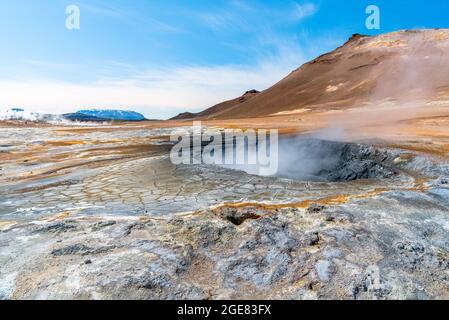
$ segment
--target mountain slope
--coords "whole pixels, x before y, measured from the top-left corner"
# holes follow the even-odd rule
[[[240,103],[236,103],[236,99],[219,104],[193,116],[203,119],[230,119],[260,117],[300,113],[309,110],[322,110],[341,109],[388,100],[414,101],[438,94],[446,94],[449,89],[449,29],[435,30],[403,31],[372,37],[359,35],[354,35],[342,46],[305,64],[272,87]]]
[[[246,92],[241,96],[237,98],[220,103],[205,110],[201,112],[197,113],[192,113],[188,112],[182,113],[175,117],[169,120],[183,120],[197,118],[207,119],[212,118],[217,118],[220,114],[249,100],[256,96],[261,92],[253,89]]]

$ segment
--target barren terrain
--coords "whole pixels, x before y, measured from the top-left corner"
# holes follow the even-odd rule
[[[0,126],[0,299],[68,298],[83,299],[443,299],[449,299],[449,85],[446,81],[449,33],[446,29],[418,32],[403,32],[371,38],[355,36],[344,46],[298,69],[274,87],[260,93],[254,93],[236,105],[227,103],[195,118],[210,128],[277,128],[293,159],[293,170],[312,162],[308,175],[263,177],[222,167],[202,165],[173,165],[169,158],[169,137],[173,130],[191,126],[191,119],[86,126],[56,126],[33,123],[3,122]],[[406,76],[389,71],[394,66],[407,72]],[[413,63],[397,63],[410,56]],[[432,62],[417,65],[424,59]]]

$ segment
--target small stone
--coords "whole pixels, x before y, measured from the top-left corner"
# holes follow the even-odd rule
[[[307,212],[310,214],[316,214],[320,212],[325,209],[325,206],[319,205],[315,203],[313,203],[307,208]]]
[[[314,246],[318,244],[320,240],[320,237],[318,232],[317,232],[310,235],[309,240],[308,242],[310,246]]]

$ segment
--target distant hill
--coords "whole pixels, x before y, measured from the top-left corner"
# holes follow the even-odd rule
[[[72,113],[64,115],[65,118],[74,121],[109,121],[113,120],[118,121],[141,121],[146,119],[142,114],[133,111],[119,110],[106,110],[92,109],[90,110],[82,110]]]
[[[189,112],[183,112],[185,113],[181,113],[174,117],[169,120],[181,120],[192,119],[196,117],[197,115],[197,114]]]
[[[208,119],[212,119],[219,116],[223,113],[230,109],[251,99],[259,94],[260,92],[256,90],[248,90],[241,96],[237,98],[220,103],[201,112],[197,113],[192,113],[188,112],[182,113],[171,119],[172,120],[184,120],[197,118]]]

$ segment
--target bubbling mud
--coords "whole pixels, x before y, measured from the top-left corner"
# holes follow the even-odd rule
[[[284,178],[301,181],[324,182],[336,182],[351,181],[365,179],[381,179],[395,177],[399,172],[394,162],[398,155],[391,151],[382,150],[372,146],[364,145],[353,143],[339,142],[310,138],[302,138],[295,137],[280,139],[278,149],[276,154],[270,154],[271,159],[277,161],[278,165],[278,170],[274,177]],[[257,165],[235,165],[226,167],[243,171],[250,174],[257,174],[259,171]]]
[[[344,181],[352,181],[362,179],[380,179],[394,177],[398,172],[394,167],[393,161],[396,157],[392,153],[370,146],[351,143],[338,142],[314,139],[287,139],[281,142],[279,150],[279,171],[278,176],[298,180],[323,181],[335,182]]]

